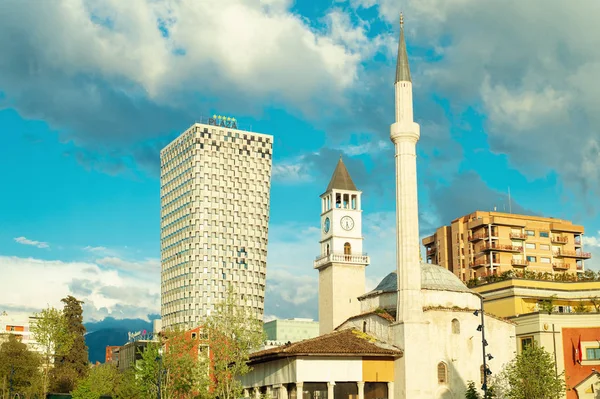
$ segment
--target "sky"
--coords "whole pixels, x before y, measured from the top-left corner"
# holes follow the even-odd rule
[[[585,267],[600,270],[600,125],[600,24],[600,1],[512,0],[482,2],[477,0],[166,0],[3,0],[0,11],[0,312],[33,312],[47,306],[60,306],[60,298],[70,294],[84,300],[84,320],[154,318],[160,311],[159,150],[195,122],[214,114],[236,116],[240,127],[274,135],[265,318],[317,317],[317,274],[312,263],[318,252],[320,199],[341,154],[362,195],[364,247],[372,259],[367,272],[367,290],[395,268],[395,213],[393,148],[389,138],[389,125],[394,122],[393,89],[400,11],[404,12],[417,122],[421,125],[421,138],[417,146],[420,234],[424,237],[452,219],[476,210],[513,211],[568,219],[586,228],[584,247],[594,255]]]

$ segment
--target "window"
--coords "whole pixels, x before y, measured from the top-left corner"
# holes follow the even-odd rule
[[[535,243],[526,243],[526,248],[529,249],[535,249],[536,247]]]
[[[351,244],[349,243],[345,243],[344,246],[344,255],[350,255],[351,253]]]
[[[444,362],[440,362],[437,367],[438,379],[438,383],[441,384],[447,384],[447,367],[445,363]]]
[[[547,244],[540,244],[540,250],[546,250],[546,251],[550,250],[550,246]]]
[[[546,264],[550,264],[551,262],[550,258],[546,257],[541,257],[540,260],[540,262]]]
[[[540,231],[539,236],[542,237],[549,238],[549,232],[545,231]]]
[[[453,319],[451,323],[452,327],[452,333],[455,334],[460,334],[460,323],[457,319]]]
[[[586,360],[600,360],[600,348],[586,348]]]
[[[527,256],[527,261],[532,262],[537,262],[536,257],[534,256]]]
[[[521,349],[522,351],[530,347],[533,343],[533,337],[523,337],[525,338],[521,338]]]
[[[533,230],[525,230],[526,235],[529,236],[535,236],[535,231]]]

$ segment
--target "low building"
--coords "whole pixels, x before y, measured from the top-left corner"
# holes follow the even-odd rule
[[[478,277],[497,274],[514,269],[554,273],[582,273],[584,269],[584,260],[591,258],[591,254],[583,250],[583,226],[573,224],[571,221],[552,218],[497,212],[476,211],[470,214],[454,219],[449,226],[442,226],[432,235],[424,238],[422,242],[425,247],[427,262],[438,264],[451,271],[464,282]]]
[[[289,319],[277,319],[264,323],[263,328],[268,341],[285,342],[295,342],[307,339],[313,338],[319,335],[319,322],[305,318],[293,318]]]
[[[153,341],[143,340],[129,342],[118,349],[118,362],[117,366],[120,371],[124,372],[130,368],[135,367],[137,362],[142,359],[143,353],[148,345],[148,344]]]
[[[534,343],[541,346],[553,355],[557,374],[564,373],[567,386],[566,399],[596,398],[592,395],[598,392],[597,370],[600,369],[600,281],[587,281],[565,282],[512,278],[484,284],[471,288],[483,296],[485,310],[498,316],[505,317],[516,323],[517,350],[519,354],[528,345]]]
[[[105,363],[111,363],[118,364],[118,355],[120,347],[121,346],[108,346],[106,347],[105,358]]]
[[[26,314],[9,314],[4,312],[0,314],[0,339],[3,334],[9,334],[14,335],[31,350],[39,350],[34,336],[31,330],[31,326],[35,323],[36,317]]]
[[[357,329],[346,329],[310,339],[254,353],[250,357],[249,365],[253,368],[247,375],[241,377],[245,397],[257,397],[261,394],[280,399],[325,398],[350,399],[385,399],[394,397],[394,360],[402,356],[401,350]]]

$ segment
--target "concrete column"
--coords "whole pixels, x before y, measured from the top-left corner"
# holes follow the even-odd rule
[[[266,389],[266,394],[267,398],[273,398],[272,391],[272,386],[267,386]]]
[[[394,399],[394,382],[388,382],[388,399]]]
[[[334,392],[335,382],[329,382],[327,383],[328,391],[328,395],[327,399],[334,399]]]
[[[260,391],[258,386],[254,386],[253,391],[254,389],[254,398],[256,399],[260,399]]]
[[[357,382],[358,390],[358,399],[364,399],[364,390],[365,382],[363,381],[359,381],[361,382]]]
[[[280,385],[279,390],[278,399],[288,399],[288,393],[286,384],[281,384],[281,387]]]
[[[249,390],[246,388],[244,388],[243,391],[243,397],[245,398],[249,398]]]
[[[296,399],[303,399],[303,382],[296,382]]]

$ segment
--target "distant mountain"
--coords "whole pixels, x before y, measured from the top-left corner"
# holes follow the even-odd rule
[[[108,329],[103,329],[89,333],[85,335],[85,342],[88,347],[89,361],[93,363],[100,362],[105,363],[106,346],[121,345],[125,344],[128,339],[128,330],[124,329],[110,328]]]
[[[100,321],[84,323],[87,333],[85,336],[86,345],[88,346],[89,360],[93,363],[99,362],[104,363],[105,360],[106,346],[123,345],[128,341],[128,332],[144,331],[142,330],[152,331],[152,323],[142,319],[117,319],[108,317]],[[158,317],[155,315],[149,315],[150,319]]]

